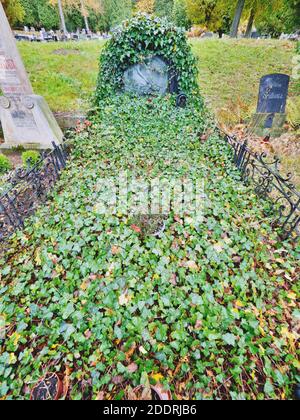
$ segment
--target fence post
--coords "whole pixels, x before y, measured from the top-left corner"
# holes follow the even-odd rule
[[[237,159],[237,165],[239,169],[241,169],[244,161],[245,155],[246,155],[248,142],[246,140],[240,147],[239,153]]]

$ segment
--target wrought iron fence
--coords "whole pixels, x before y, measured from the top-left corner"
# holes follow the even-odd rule
[[[5,192],[0,195],[0,252],[6,239],[18,229],[23,228],[25,219],[34,213],[38,205],[45,201],[49,192],[59,177],[61,171],[65,168],[68,155],[67,143],[60,145],[53,144],[53,151],[41,153],[41,158],[33,167],[29,162],[27,168],[20,168],[13,172],[8,181],[8,187]],[[243,144],[234,137],[226,135],[227,140],[234,152],[234,162],[241,172],[242,177],[247,184],[254,184],[255,192],[261,197],[269,200],[271,207],[270,211],[273,216],[273,225],[280,228],[282,238],[286,239],[293,234],[300,236],[300,194],[291,181],[292,175],[288,174],[285,178],[279,171],[280,160],[276,158],[268,162],[268,155],[255,153],[248,148],[247,140]]]
[[[53,144],[53,150],[49,152],[43,152],[39,161],[33,165],[29,160],[26,168],[20,168],[13,172],[7,181],[7,187],[4,193],[0,197],[0,252],[6,239],[14,232],[24,226],[24,222],[26,218],[34,213],[38,205],[45,201],[49,192],[59,177],[61,170],[65,168],[68,154],[66,143],[59,145]]]
[[[293,234],[300,235],[300,194],[293,183],[291,182],[292,174],[288,174],[284,177],[280,172],[280,161],[277,157],[270,161],[265,153],[255,153],[249,149],[247,141],[241,143],[234,137],[226,135],[227,140],[234,150],[234,161],[241,172],[242,177],[247,184],[253,184],[257,195],[265,199],[268,199],[271,205],[270,214],[273,218],[273,226],[280,228],[280,236],[285,240]]]

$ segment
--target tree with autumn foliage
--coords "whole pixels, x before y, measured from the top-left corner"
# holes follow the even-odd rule
[[[85,25],[85,27],[88,32],[90,31],[88,19],[91,10],[93,10],[96,12],[103,12],[103,6],[101,0],[80,0],[80,5],[81,13],[84,19]]]
[[[259,0],[237,0],[236,9],[231,31],[231,36],[236,38],[238,31],[240,22],[243,20],[247,20],[247,27],[245,35],[246,37],[250,37],[254,23],[262,27],[268,22],[273,22],[274,31],[269,30],[267,32],[274,35],[278,35],[286,30],[291,32],[299,27],[300,23],[300,0],[271,0],[267,1]]]
[[[19,0],[1,0],[1,2],[4,8],[5,12],[10,24],[13,25],[17,22],[22,21],[23,17],[24,19],[25,11],[22,4]]]
[[[213,31],[217,31],[221,34],[228,31],[228,23],[232,21],[233,7],[232,1],[228,0],[185,0],[186,2],[187,17],[193,24],[197,24],[201,25],[209,30]]]
[[[300,0],[271,0],[267,1],[259,0],[185,0],[186,4],[187,15],[192,23],[202,25],[208,29],[214,31],[228,31],[231,25],[230,31],[231,37],[237,37],[241,22],[247,24],[246,32],[245,36],[250,38],[254,24],[260,28],[265,28],[265,32],[276,35],[285,31],[292,32],[300,26]]]
[[[67,7],[76,9],[80,10],[82,16],[84,20],[86,30],[89,32],[90,28],[89,27],[89,23],[88,21],[89,15],[92,10],[99,13],[103,11],[103,7],[102,0],[49,0],[50,4],[58,7],[61,25],[61,28],[65,34],[67,31],[65,20],[64,8]]]
[[[284,32],[287,33],[291,33],[300,28],[300,0],[271,0],[268,2],[262,2],[258,0],[248,0],[249,3],[246,4],[246,13],[248,13],[249,18],[247,32],[248,37],[251,33],[253,22],[260,32],[272,35],[277,36]]]
[[[136,4],[136,10],[140,12],[148,13],[149,14],[153,14],[155,9],[155,0],[138,0],[138,1]]]

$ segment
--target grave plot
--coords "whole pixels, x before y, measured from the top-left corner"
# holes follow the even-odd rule
[[[178,55],[192,65],[182,77],[183,68],[174,58],[172,70],[177,74],[178,92],[188,96],[187,107],[176,107],[176,95],[170,93],[160,96],[133,96],[123,92],[122,74],[136,62],[135,54],[120,66],[122,73],[111,73],[111,62],[116,70],[117,60],[109,47],[101,58],[102,70],[98,82],[97,108],[89,120],[79,126],[72,143],[68,164],[56,186],[51,200],[28,221],[25,229],[12,238],[9,252],[1,258],[0,301],[1,326],[0,397],[8,399],[40,395],[39,380],[53,380],[53,398],[84,399],[151,397],[150,383],[175,399],[228,398],[239,399],[290,398],[299,379],[297,353],[299,311],[297,305],[300,248],[298,243],[290,241],[280,242],[265,216],[263,205],[250,188],[240,182],[240,175],[233,163],[231,148],[219,135],[194,85],[193,59],[183,40]],[[129,32],[139,27],[154,33],[159,47],[164,38],[182,36],[172,27],[164,27],[161,21],[141,18],[125,25],[114,46],[121,56]],[[160,207],[156,205],[157,184],[162,191]],[[117,78],[108,84],[108,74],[116,74]],[[147,386],[149,393],[142,393],[140,385]],[[174,195],[188,190],[188,195]]]

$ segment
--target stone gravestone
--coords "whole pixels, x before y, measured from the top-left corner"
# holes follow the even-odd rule
[[[254,119],[254,123],[256,122],[255,132],[259,135],[272,135],[274,136],[282,134],[284,125],[286,118],[286,107],[288,92],[290,78],[288,75],[280,74],[271,74],[263,77],[260,82],[259,96],[258,101],[257,110]]]
[[[9,149],[13,147],[21,146],[25,148],[45,149],[52,148],[52,142],[57,143],[62,142],[63,134],[56,121],[45,100],[41,97],[34,94],[29,80],[16,45],[16,43],[2,5],[0,2],[0,90],[4,96],[0,96],[0,116],[4,137],[5,143],[1,145],[1,149]]]
[[[124,83],[125,91],[139,95],[143,95],[158,94],[163,95],[167,93],[169,84],[168,64],[164,60],[157,56],[155,56],[146,58],[144,62],[132,66],[127,69],[124,74]]]
[[[201,38],[205,38],[203,39],[208,38],[214,38],[214,33],[210,32],[204,32],[206,33],[202,34]]]

